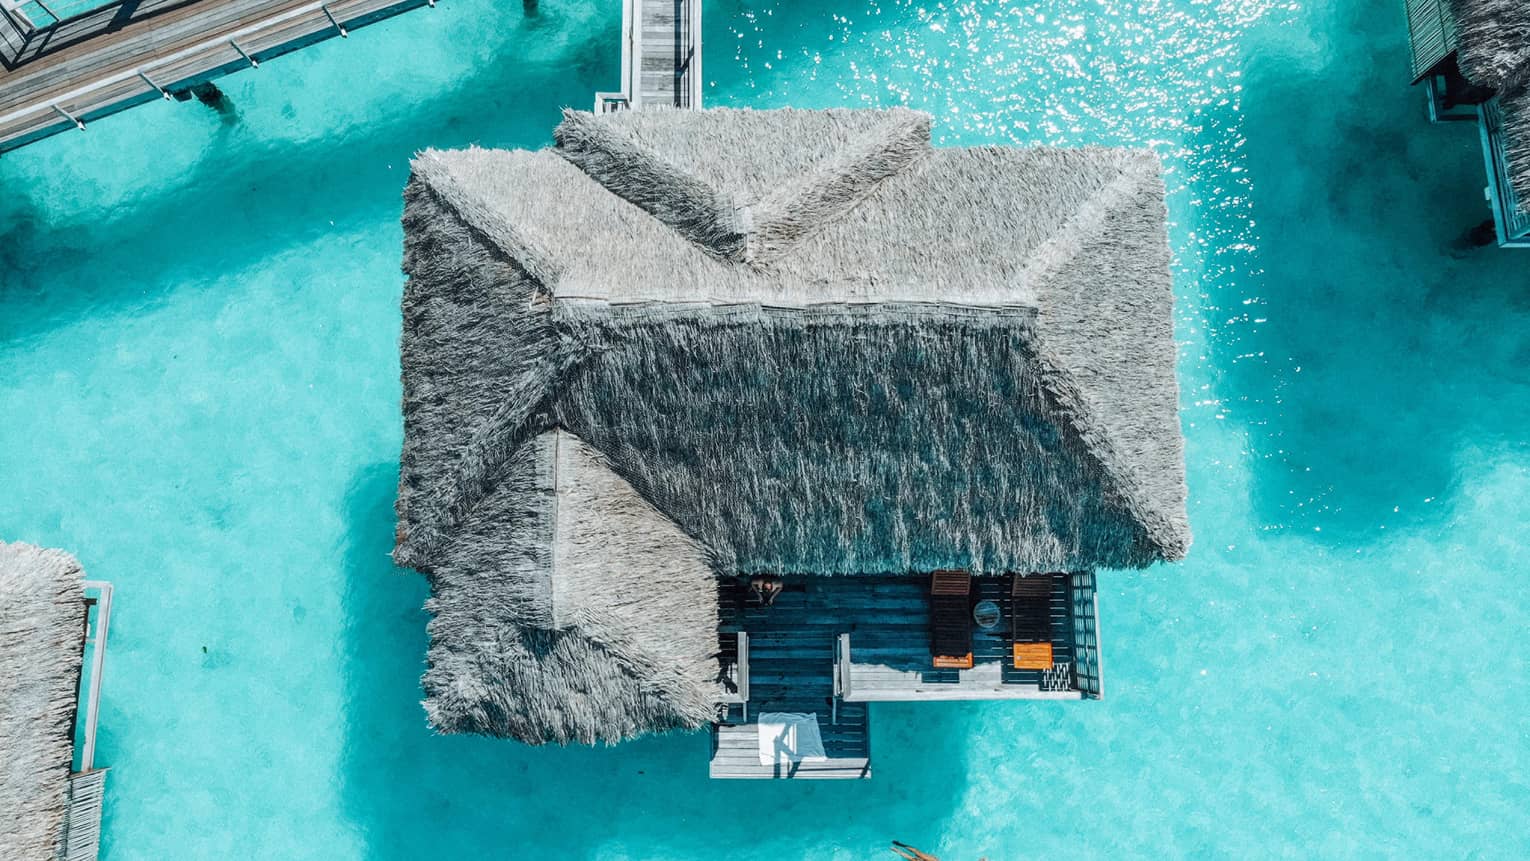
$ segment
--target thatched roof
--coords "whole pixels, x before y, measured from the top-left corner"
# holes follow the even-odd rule
[[[1456,26],[1458,60],[1462,73],[1472,82],[1481,86],[1499,88],[1530,63],[1530,3],[1525,0],[1451,0],[1452,11]]]
[[[986,572],[1140,566],[1182,556],[1189,542],[1171,319],[1172,298],[1160,164],[1150,152],[1107,149],[932,149],[927,116],[909,111],[710,111],[566,115],[555,150],[422,152],[406,194],[405,425],[396,559],[427,572],[434,586],[429,709],[437,726],[559,741],[703,722],[691,670],[715,651],[715,628],[633,607],[682,650],[663,656],[669,678],[645,706],[612,729],[588,719],[617,694],[607,690],[566,708],[556,698],[594,682],[568,673],[607,662],[639,681],[657,679],[657,664],[628,668],[635,629],[561,622],[542,603],[573,558],[556,535],[564,510],[544,501],[561,479],[542,473],[549,428],[603,467],[584,471],[646,506],[627,534],[590,544],[591,592],[645,602],[699,588],[692,576],[766,571],[828,574],[905,573],[957,566]],[[632,558],[667,522],[678,528],[646,558]],[[520,690],[553,684],[532,706]]]
[[[85,610],[81,567],[69,554],[24,544],[0,542],[0,806],[6,826],[0,829],[0,859],[52,859],[63,842],[73,751],[72,725],[75,712]]]
[[[542,432],[515,451],[500,483],[464,521],[461,533],[434,562],[430,664],[424,679],[429,720],[441,730],[487,733],[536,741],[614,741],[647,731],[698,726],[712,717],[716,689],[717,582],[701,549],[608,468],[597,453],[565,431]]]
[[[1501,115],[1501,136],[1505,151],[1508,178],[1521,212],[1530,213],[1530,63],[1507,82],[1498,90],[1497,98]]]
[[[1452,0],[1452,10],[1456,25],[1458,60],[1462,73],[1475,84],[1496,89],[1502,117],[1501,135],[1506,151],[1510,183],[1523,210],[1530,213],[1530,0]]]

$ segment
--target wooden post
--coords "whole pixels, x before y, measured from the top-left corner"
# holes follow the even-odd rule
[[[159,92],[165,100],[172,100],[172,95],[166,90],[158,85],[142,70],[138,70],[137,73],[149,86]]]
[[[85,123],[55,103],[51,105],[52,109],[59,114],[76,125],[79,130],[85,131]]]
[[[348,37],[348,32],[340,23],[329,9],[326,3],[321,3],[321,9],[342,38]]]
[[[243,49],[238,44],[234,39],[230,38],[229,43],[250,65],[253,68],[258,68],[259,64],[256,60]]]

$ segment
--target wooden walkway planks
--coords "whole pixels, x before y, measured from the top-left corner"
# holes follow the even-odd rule
[[[828,760],[824,762],[802,762],[788,766],[781,764],[763,765],[758,759],[758,723],[716,725],[713,729],[710,777],[717,779],[857,779],[870,777],[869,741],[866,705],[852,705],[841,710],[837,724],[831,721],[829,714],[819,713],[819,723]]]
[[[623,0],[623,37],[621,49],[622,87],[619,92],[596,93],[595,112],[622,109],[642,110],[659,107],[701,108],[701,0]]]
[[[58,47],[42,50],[18,66],[0,71],[0,153],[75,126],[74,118],[86,122],[163,96],[163,90],[177,91],[341,33],[428,3],[422,0],[198,0],[179,4],[162,3],[122,25]]]

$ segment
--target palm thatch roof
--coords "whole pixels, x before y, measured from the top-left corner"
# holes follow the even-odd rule
[[[1525,0],[1451,0],[1457,35],[1458,62],[1463,74],[1474,84],[1495,89],[1502,116],[1501,133],[1506,153],[1510,183],[1522,208],[1530,213],[1530,3]]]
[[[404,432],[396,560],[426,572],[433,585],[428,711],[437,727],[542,741],[617,737],[703,722],[715,687],[715,576],[745,573],[886,574],[959,567],[985,572],[1133,567],[1182,557],[1189,543],[1172,335],[1172,298],[1160,164],[1150,152],[1113,149],[932,148],[928,115],[907,111],[703,111],[565,115],[554,150],[422,152],[405,195]],[[582,544],[569,541],[564,519],[613,508],[633,513]],[[579,451],[580,465],[564,475],[562,451]]]
[[[1530,214],[1530,62],[1500,88],[1497,97],[1502,118],[1502,136],[1510,185],[1522,211]]]
[[[77,700],[85,610],[81,567],[65,552],[22,544],[0,542],[0,805],[6,825],[0,829],[0,859],[52,859],[63,844],[73,752],[72,729]]]
[[[1455,20],[1458,60],[1462,73],[1471,81],[1480,86],[1499,88],[1530,63],[1530,4],[1522,0],[1451,0],[1452,15]]]

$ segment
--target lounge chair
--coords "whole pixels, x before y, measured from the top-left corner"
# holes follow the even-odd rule
[[[971,574],[965,571],[948,570],[933,572],[931,582],[931,645],[934,668],[968,669],[973,667],[972,626],[970,598],[971,590]]]
[[[1013,667],[1024,670],[1050,670],[1053,666],[1052,633],[1050,616],[1051,608],[1052,574],[1032,574],[1028,576],[1014,575],[1011,588],[1013,637]]]

